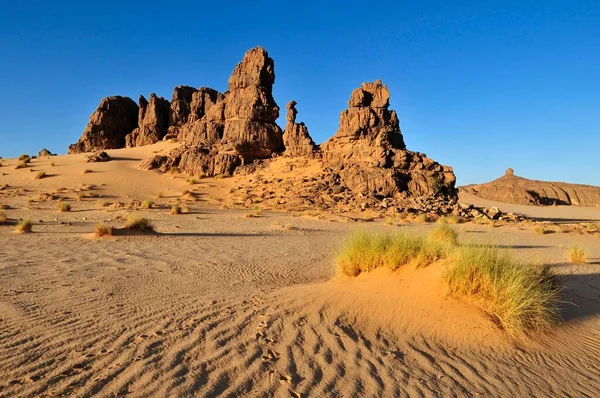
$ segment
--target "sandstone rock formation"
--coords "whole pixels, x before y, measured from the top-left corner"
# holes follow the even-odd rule
[[[91,154],[87,156],[86,161],[91,163],[100,162],[107,162],[111,160],[111,157],[104,151],[99,151],[97,152],[91,153]]]
[[[131,147],[147,145],[155,143],[161,140],[167,133],[169,125],[169,121],[170,105],[168,101],[161,97],[156,96],[156,94],[152,93],[148,102],[144,96],[140,95],[138,103],[139,104],[138,127],[126,137],[126,146]]]
[[[196,88],[188,86],[178,86],[174,88],[170,104],[169,119],[169,126],[179,127],[187,123],[191,110],[191,106],[194,94],[198,91]]]
[[[304,123],[296,123],[296,119],[297,111],[295,107],[297,103],[294,101],[290,101],[287,105],[287,123],[283,135],[283,141],[285,148],[285,154],[288,156],[305,156],[312,157],[319,149],[310,136],[307,128]]]
[[[51,152],[50,151],[46,149],[41,149],[43,150],[40,150],[37,156],[40,157],[42,157],[57,156]]]
[[[451,167],[441,165],[420,153],[407,150],[400,130],[398,118],[395,111],[389,109],[389,92],[386,86],[379,80],[372,83],[366,83],[352,92],[349,102],[349,108],[341,113],[339,129],[335,135],[321,146],[324,161],[327,166],[339,172],[345,185],[355,192],[365,195],[377,195],[383,197],[388,197],[400,194],[407,196],[435,195],[439,193],[455,196],[455,177]]]
[[[131,98],[118,96],[114,96],[104,98],[97,109],[90,117],[89,122],[78,142],[69,146],[68,153],[74,153],[89,152],[94,150],[123,148],[125,145],[125,137],[135,129],[138,123],[138,107]]]
[[[493,181],[482,184],[467,185],[460,188],[460,191],[475,195],[485,199],[509,203],[529,205],[551,205],[600,206],[600,187],[580,184],[573,184],[561,182],[552,182],[533,180],[515,176],[513,169],[508,169],[505,175]]]

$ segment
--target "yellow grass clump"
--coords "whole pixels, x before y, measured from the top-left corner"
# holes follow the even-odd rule
[[[30,220],[24,219],[19,222],[16,227],[16,232],[19,233],[31,233],[32,231],[32,223]]]
[[[588,259],[588,255],[587,251],[583,248],[578,246],[573,246],[575,247],[570,248],[567,254],[568,259],[571,263],[578,264],[582,264],[586,263]]]
[[[7,216],[6,212],[2,211],[0,211],[0,225],[4,224],[7,220]]]
[[[151,209],[153,207],[154,203],[153,201],[149,200],[145,200],[141,202],[141,208],[146,209]]]
[[[21,162],[25,163],[29,163],[31,161],[31,157],[30,156],[26,154],[23,154],[19,156],[18,160]]]
[[[453,245],[458,245],[458,234],[456,231],[446,224],[439,224],[437,227],[429,232],[428,237],[430,240],[442,243]]]
[[[41,171],[37,173],[35,177],[36,180],[42,179],[46,177],[47,176],[45,172]]]
[[[93,173],[92,172],[92,170],[87,168],[83,170],[82,173],[83,174]]]
[[[511,336],[523,336],[530,332],[547,330],[560,320],[559,307],[560,290],[555,282],[551,269],[515,261],[508,252],[503,252],[495,247],[464,247],[456,249],[452,258],[452,264],[443,276],[449,295],[467,298],[481,308]]]
[[[69,203],[60,201],[57,205],[57,210],[61,212],[67,212],[71,211],[71,206]]]
[[[96,237],[99,237],[112,236],[113,232],[113,231],[112,227],[108,226],[103,223],[100,223],[95,226],[94,233]]]
[[[127,230],[135,230],[144,232],[145,231],[154,231],[154,227],[147,218],[139,217],[137,216],[133,214],[129,216],[126,221],[124,228]]]
[[[352,234],[347,242],[339,252],[336,258],[336,264],[338,273],[349,276],[356,276],[364,272],[368,272],[380,267],[385,267],[393,270],[410,263],[416,266],[426,266],[445,256],[447,251],[444,246],[420,236],[413,236],[405,234],[385,234],[361,232],[360,231]]]
[[[27,166],[29,165],[25,162],[22,161],[18,163],[15,167],[15,169],[20,169],[29,167]]]
[[[181,214],[182,210],[180,206],[178,205],[174,205],[171,207],[170,214],[173,215]]]
[[[544,225],[539,225],[534,228],[534,232],[539,235],[543,235],[547,233],[546,229]]]

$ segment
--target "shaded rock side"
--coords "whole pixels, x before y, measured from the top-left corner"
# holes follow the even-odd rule
[[[125,137],[133,131],[138,126],[138,106],[130,97],[113,96],[103,98],[98,107],[92,114],[86,127],[81,137],[78,142],[69,146],[68,151],[69,154],[76,153],[89,152],[102,149],[113,149],[125,147]]]
[[[352,92],[349,102],[349,108],[341,112],[339,128],[335,135],[321,146],[323,159],[326,165],[339,172],[344,184],[353,191],[365,195],[376,195],[381,197],[404,196],[432,196],[438,194],[443,194],[455,197],[456,193],[454,186],[456,179],[451,167],[441,165],[423,154],[406,150],[406,146],[399,125],[399,121],[395,111],[389,109],[389,90],[380,80],[370,83],[364,83]]]
[[[287,105],[287,121],[283,136],[283,141],[285,148],[285,155],[290,156],[306,156],[310,157],[315,155],[319,149],[312,139],[307,128],[304,123],[296,123],[297,111],[295,107],[297,103],[294,101],[290,101]]]
[[[460,187],[460,191],[475,195],[485,199],[509,203],[528,205],[563,205],[586,206],[595,207],[600,205],[600,187],[580,184],[574,184],[562,182],[551,182],[528,179],[516,176],[512,169],[508,169],[505,175],[493,181],[487,183],[470,185]]]
[[[170,102],[161,97],[159,97],[152,93],[148,102],[143,96],[139,96],[139,104],[138,127],[126,137],[126,147],[132,147],[148,145],[161,141],[167,133],[169,125]]]
[[[168,123],[170,127],[179,127],[187,123],[190,114],[193,97],[197,90],[196,88],[188,86],[176,86],[173,91],[172,97],[170,102],[169,119]]]
[[[272,87],[275,81],[274,62],[263,48],[257,47],[248,51],[241,62],[237,64],[229,80],[229,90],[225,97],[224,118],[225,118],[223,134],[221,144],[224,151],[233,151],[248,160],[268,158],[275,152],[281,152],[283,148],[282,132],[276,121],[279,115],[279,108],[275,102],[272,93]]]
[[[192,96],[192,100],[187,124],[183,125],[180,129],[179,139],[186,145],[190,146],[213,145],[219,143],[223,136],[225,121],[224,113],[225,103],[223,94],[215,90],[203,87],[197,90]]]

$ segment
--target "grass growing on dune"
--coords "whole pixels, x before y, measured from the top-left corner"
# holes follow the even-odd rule
[[[448,244],[453,245],[458,245],[458,234],[456,231],[446,224],[441,223],[434,229],[429,232],[428,237],[430,240]]]
[[[21,221],[17,224],[15,232],[19,233],[31,233],[32,231],[32,225],[33,225],[31,221],[26,219]]]
[[[342,274],[350,276],[356,276],[364,272],[368,272],[380,267],[385,267],[393,270],[410,263],[416,266],[426,266],[445,256],[447,251],[445,245],[434,242],[422,236],[413,236],[406,234],[385,234],[362,232],[355,232],[338,254],[336,261],[338,271]]]
[[[567,254],[568,259],[571,263],[578,264],[582,264],[586,263],[588,259],[588,255],[587,251],[583,248],[578,246],[573,246],[575,247],[570,248]]]
[[[530,332],[547,330],[560,321],[559,307],[560,291],[549,268],[536,266],[531,264],[515,261],[508,252],[504,252],[495,247],[463,247],[456,249],[452,257],[452,264],[443,277],[450,295],[467,298],[481,308],[511,336],[521,336]]]
[[[7,220],[7,216],[6,212],[2,211],[0,211],[0,225],[4,224]]]
[[[112,227],[108,226],[103,223],[100,223],[95,226],[94,233],[96,237],[112,236],[113,232],[113,231]]]
[[[135,230],[144,232],[145,231],[154,231],[154,227],[147,218],[139,217],[133,214],[128,217],[124,226],[125,230]]]

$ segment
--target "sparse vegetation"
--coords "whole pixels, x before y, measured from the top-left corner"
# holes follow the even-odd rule
[[[30,156],[26,154],[23,154],[19,156],[18,160],[21,162],[25,163],[29,163],[31,161],[31,157]]]
[[[22,161],[18,163],[15,167],[15,169],[21,169],[29,167],[27,166],[29,165],[25,162]]]
[[[453,245],[458,245],[458,235],[456,231],[446,224],[439,224],[437,227],[429,232],[428,237],[430,240],[442,243]]]
[[[0,211],[0,225],[3,225],[7,220],[7,216],[6,212],[2,211]]]
[[[448,294],[469,299],[481,308],[511,336],[520,336],[535,331],[547,330],[558,322],[560,318],[558,306],[559,302],[559,289],[549,268],[515,261],[508,252],[502,252],[497,247],[463,247],[456,249],[452,258],[452,264],[443,276],[448,288]]]
[[[41,171],[36,174],[35,179],[38,180],[45,178],[47,176],[45,172]]]
[[[368,272],[380,267],[385,267],[393,270],[410,263],[416,266],[426,266],[445,256],[447,252],[445,246],[421,236],[413,236],[405,234],[382,234],[362,232],[358,231],[352,234],[347,242],[336,257],[336,264],[339,273],[350,276],[356,276],[364,272]]]
[[[87,168],[83,170],[82,173],[83,174],[92,173],[92,170]]]
[[[113,231],[112,227],[108,226],[103,223],[100,223],[95,226],[94,233],[96,237],[99,237],[112,236],[113,232]]]
[[[571,263],[578,264],[582,264],[586,263],[588,259],[588,255],[587,251],[583,248],[578,246],[573,246],[575,247],[570,248],[567,255],[568,259]]]
[[[189,178],[188,180],[187,178],[187,183],[191,185],[193,185],[198,184],[198,180],[195,178]]]
[[[57,210],[60,212],[70,212],[71,210],[71,206],[69,203],[62,201],[57,204]]]
[[[156,195],[157,198],[159,199],[164,197],[164,193],[162,192],[158,192]]]
[[[54,167],[55,166],[55,162],[53,160],[50,164],[51,167]]]
[[[154,202],[150,200],[146,199],[148,200],[143,200],[141,203],[141,208],[146,209],[150,209],[154,206]]]
[[[170,214],[173,215],[181,214],[182,210],[180,206],[178,205],[174,205],[171,207]]]
[[[147,218],[139,217],[135,215],[135,214],[131,214],[127,219],[124,226],[125,230],[135,230],[143,232],[148,231],[154,231],[154,227]]]
[[[19,233],[31,233],[32,231],[32,223],[30,220],[25,219],[21,221],[17,224],[15,232]]]
[[[543,235],[547,233],[546,229],[544,225],[539,225],[534,228],[534,232],[539,235]]]

